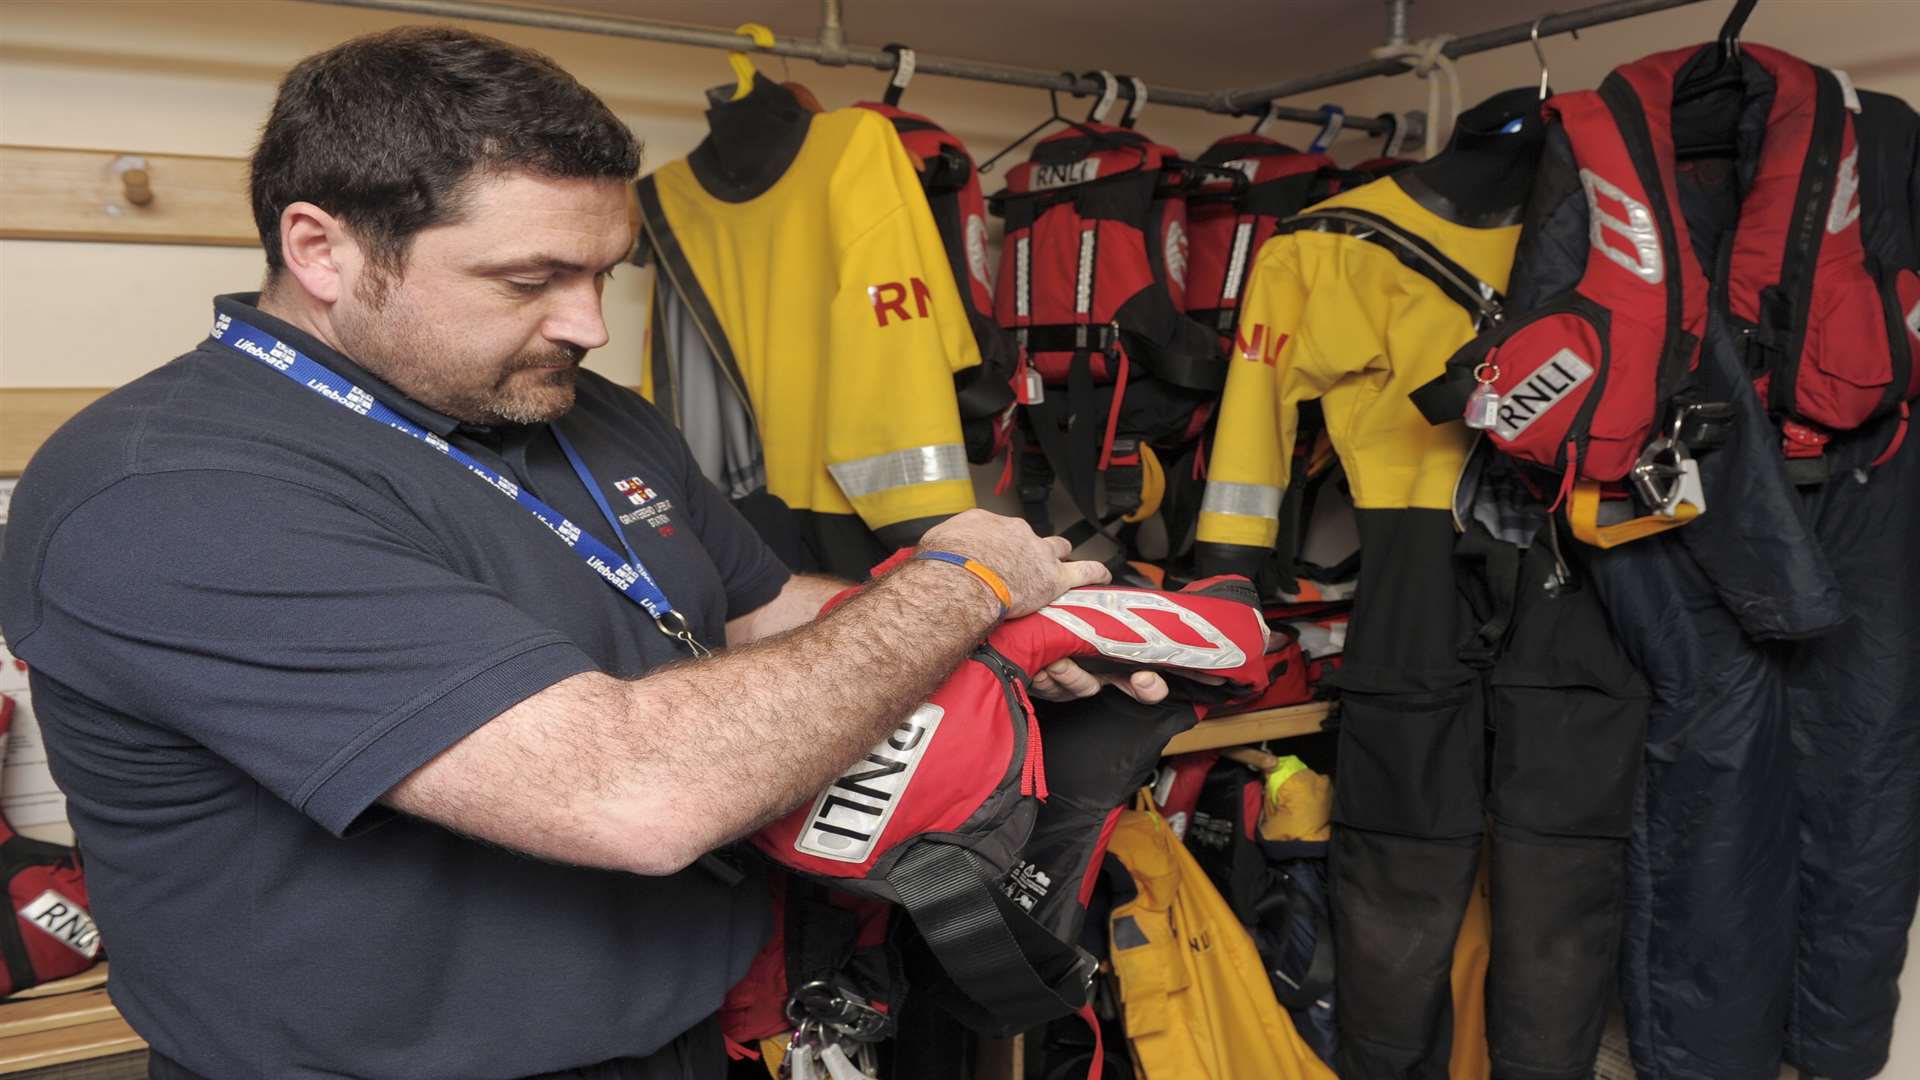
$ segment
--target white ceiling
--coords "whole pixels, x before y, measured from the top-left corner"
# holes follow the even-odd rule
[[[1386,0],[842,0],[846,40],[871,47],[898,40],[928,53],[1052,70],[1102,68],[1138,75],[1147,82],[1204,91],[1276,81],[1367,60],[1367,50],[1387,40]],[[550,0],[538,6],[729,29],[745,21],[759,21],[783,36],[818,36],[820,4],[799,0]],[[1409,17],[1411,38],[1446,32],[1462,36],[1581,6],[1587,0],[1414,0]],[[526,0],[484,0],[489,2],[532,7]]]

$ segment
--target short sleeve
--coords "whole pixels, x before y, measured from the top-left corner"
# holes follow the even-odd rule
[[[33,583],[38,618],[15,649],[44,674],[102,704],[194,741],[223,758],[337,836],[405,776],[493,717],[563,678],[595,668],[588,656],[555,630],[540,625],[497,591],[457,572],[431,541],[337,497],[289,480],[222,470],[192,470],[128,477],[82,503],[50,534]]]

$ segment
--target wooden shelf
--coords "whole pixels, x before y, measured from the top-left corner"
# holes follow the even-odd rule
[[[0,145],[0,238],[161,243],[248,247],[260,243],[247,198],[246,163],[243,159]],[[141,167],[148,179],[149,202],[141,206],[132,202],[122,173],[132,164]]]
[[[1163,756],[1299,736],[1319,732],[1331,709],[1330,702],[1314,702],[1301,705],[1247,713],[1202,721],[1193,728],[1174,737],[1165,747]]]
[[[56,1065],[142,1051],[147,1045],[114,1009],[104,985],[108,974],[105,964],[77,976],[29,989],[0,1003],[0,1075],[19,1073]]]

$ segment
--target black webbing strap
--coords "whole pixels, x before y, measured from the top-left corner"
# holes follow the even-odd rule
[[[986,865],[967,848],[931,840],[914,844],[889,873],[886,880],[949,979],[994,1025],[1020,1031],[1079,1010],[1088,1000],[1097,962],[1082,950],[1049,934],[993,886]],[[1015,925],[1023,918],[1032,932],[1016,934]]]
[[[1477,565],[1477,577],[1484,588],[1485,618],[1459,645],[1458,654],[1463,663],[1478,669],[1490,668],[1500,655],[1514,618],[1518,595],[1523,549],[1495,537],[1482,526],[1471,523],[1456,545],[1455,559],[1470,570]]]
[[[1477,383],[1469,367],[1450,364],[1439,375],[1409,393],[1408,397],[1428,422],[1435,426],[1459,421],[1465,416],[1468,401]]]

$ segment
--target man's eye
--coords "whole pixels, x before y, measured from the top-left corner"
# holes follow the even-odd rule
[[[511,279],[505,279],[508,286],[517,292],[528,295],[537,294],[546,288],[549,283],[547,280],[528,282]]]

